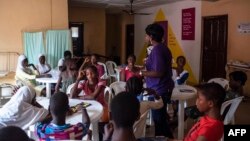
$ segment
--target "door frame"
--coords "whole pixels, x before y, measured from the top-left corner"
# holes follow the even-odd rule
[[[227,19],[227,32],[226,41],[227,39],[226,46],[227,49],[228,45],[228,14],[225,14],[221,15],[216,15],[206,16],[202,16],[201,27],[201,51],[200,60],[201,60],[200,63],[199,83],[200,82],[204,81],[202,79],[203,73],[202,75],[203,71],[202,73],[203,69],[203,65],[202,67],[203,63],[203,59],[204,45],[204,22],[205,18],[209,18],[222,17],[226,17]],[[227,61],[227,56],[228,52],[226,49],[226,55],[225,53],[226,59]]]

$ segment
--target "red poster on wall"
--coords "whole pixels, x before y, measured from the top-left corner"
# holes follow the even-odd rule
[[[182,9],[182,40],[195,40],[195,8],[189,8],[187,9]]]

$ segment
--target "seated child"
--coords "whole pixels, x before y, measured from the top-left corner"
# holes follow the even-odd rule
[[[40,54],[38,57],[38,63],[36,67],[39,73],[41,74],[45,74],[49,72],[50,72],[51,68],[49,64],[46,62],[45,55],[44,54]]]
[[[133,126],[136,120],[137,121],[140,117],[140,104],[136,97],[133,95],[126,92],[122,92],[118,94],[112,99],[111,106],[111,114],[112,122],[110,123],[105,126],[105,131],[104,140],[107,141],[137,141],[133,131]]]
[[[184,141],[216,141],[220,140],[223,135],[224,129],[224,127],[220,113],[221,106],[224,101],[226,93],[223,87],[216,83],[208,83],[206,84],[200,85],[197,87],[198,93],[198,97],[196,101],[196,105],[199,111],[205,114],[204,115],[204,116],[200,118],[200,120],[190,129],[188,133],[184,139]],[[170,141],[175,141],[171,139],[170,139]]]
[[[121,73],[120,71],[121,75],[120,74],[121,78],[121,81],[126,81],[124,82],[128,81],[129,78],[134,77],[134,76],[139,78],[142,79],[142,75],[141,77],[140,72],[141,69],[139,67],[135,66],[136,58],[136,56],[132,54],[128,56],[127,60],[128,66],[127,64],[126,68],[122,69]]]
[[[108,124],[105,126],[105,130],[104,141],[165,141],[166,139],[165,137],[157,138],[159,137],[154,138],[150,137],[151,138],[142,138],[136,139],[136,137],[133,131],[133,126],[136,121],[140,118],[140,104],[137,98],[133,95],[129,93],[125,92],[121,92],[114,97],[111,103],[111,115],[112,121]]]
[[[247,79],[247,75],[244,72],[240,71],[234,71],[229,74],[229,89],[226,93],[225,100],[223,101],[227,101],[243,95],[243,86],[244,86]],[[185,109],[185,113],[187,117],[191,117],[191,118],[195,119],[202,115],[202,113],[200,113],[196,106],[190,106],[192,107],[188,107]],[[229,108],[230,107],[227,107],[223,115],[224,116],[227,112]]]
[[[78,75],[77,79],[74,86],[73,86],[71,91],[70,94],[71,98],[78,98],[88,100],[95,100],[101,103],[104,109],[103,108],[104,112],[103,115],[100,121],[103,122],[108,122],[108,105],[105,101],[104,96],[104,90],[106,86],[106,81],[99,79],[98,71],[96,67],[92,65],[91,66],[87,66],[85,69],[85,71],[80,71]],[[84,95],[82,96],[79,95],[81,91],[84,91]],[[85,78],[86,76],[87,80],[81,81]]]
[[[162,98],[158,95],[157,94],[155,90],[147,88],[143,88],[143,84],[142,79],[139,78],[134,76],[129,79],[128,80],[126,83],[126,91],[131,94],[138,98],[138,99],[140,102],[140,114],[142,115],[147,112],[151,109],[159,109],[163,107],[163,103]],[[143,135],[143,127],[145,126],[141,125],[146,123],[146,117],[145,119],[141,119],[140,125],[137,125],[138,129],[136,129],[134,133],[136,138],[142,137]],[[151,95],[154,97],[154,101],[142,101],[143,93],[143,91],[147,91],[147,95]]]
[[[8,127],[4,127],[0,129],[0,141],[34,141],[28,137],[24,130],[23,131],[20,127],[12,126],[6,126]]]
[[[244,86],[247,79],[247,77],[246,73],[245,73],[241,71],[234,71],[229,74],[229,86],[230,88],[226,95],[225,101],[233,99],[240,96],[243,96],[243,86]]]
[[[78,123],[75,125],[67,124],[65,123],[66,115],[69,109],[69,101],[67,96],[65,93],[59,92],[60,93],[55,93],[50,99],[50,106],[49,108],[52,116],[52,120],[51,123],[40,123],[42,122],[37,123],[36,128],[36,133],[40,140],[61,140],[72,139],[81,140],[83,136],[84,136],[88,133],[89,129],[90,121],[88,114],[85,108],[78,106],[78,109],[82,109],[82,123]]]
[[[55,93],[59,92],[59,90],[65,93],[66,93],[66,91],[69,85],[73,84],[76,80],[78,73],[78,69],[73,59],[67,59],[69,60],[65,60],[65,69],[62,70],[59,75],[59,78],[56,85],[55,92]],[[63,88],[59,88],[61,83],[62,87]]]
[[[186,80],[187,80],[189,75],[188,71],[184,70],[184,67],[186,63],[186,60],[184,56],[178,56],[176,60],[177,60],[176,63],[177,63],[177,67],[172,69],[173,75],[172,77],[175,83],[175,85],[180,85],[185,84]]]

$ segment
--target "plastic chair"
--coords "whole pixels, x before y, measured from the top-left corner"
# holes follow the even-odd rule
[[[108,79],[109,78],[108,75],[106,64],[105,64],[101,62],[97,62],[98,64],[103,66],[104,70],[104,75],[100,77],[102,78],[100,79]]]
[[[113,95],[115,95],[121,92],[127,90],[125,89],[126,83],[126,82],[121,81],[117,82],[119,81],[115,82],[114,81],[111,85],[110,83],[110,87],[113,93]]]
[[[117,78],[115,79],[118,80],[116,71],[115,70],[116,66],[117,68],[117,64],[115,62],[111,61],[108,61],[104,64],[106,64],[107,70],[109,76]]]
[[[224,118],[224,124],[226,125],[230,123],[235,124],[234,115],[239,105],[243,98],[243,96],[239,97],[226,101],[222,104],[221,111],[221,115],[223,114],[226,108],[226,107],[230,106],[230,107]]]
[[[105,100],[108,104],[109,106],[113,97],[112,96],[112,91],[110,87],[106,86],[104,90],[104,96]]]
[[[70,95],[72,89],[75,84],[74,82],[73,84],[69,85],[66,91],[66,94],[69,95]],[[84,95],[84,91],[82,90],[79,94],[78,96],[83,96]],[[80,82],[81,84],[81,81]]]
[[[1,107],[11,99],[14,86],[14,85],[9,84],[5,83],[4,83],[0,85],[0,107]]]
[[[223,78],[213,78],[209,80],[208,83],[217,83],[221,85],[225,90],[228,90],[229,88],[229,81]]]
[[[146,112],[141,115],[139,120],[135,122],[133,127],[134,131],[134,134],[136,138],[138,138],[145,137],[146,129],[146,124],[147,116],[149,112],[149,110],[146,111]]]

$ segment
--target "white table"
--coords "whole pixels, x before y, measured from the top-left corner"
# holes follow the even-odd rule
[[[181,86],[176,86],[173,90],[171,99],[174,100],[179,100],[178,111],[178,139],[183,139],[184,135],[184,102],[189,99],[194,98],[195,98],[197,94],[197,90],[194,87],[186,85],[179,85]]]
[[[92,130],[93,140],[95,141],[99,141],[98,124],[98,122],[101,117],[103,113],[103,106],[98,102],[94,100],[89,100],[73,99],[69,99],[69,104],[70,106],[74,106],[82,102],[86,102],[91,104],[88,108],[87,106],[87,111],[91,121],[92,126]],[[66,117],[66,123],[75,124],[81,122],[82,122],[82,111],[75,113],[72,115]],[[44,108],[48,109],[49,103],[49,98],[43,97],[37,97],[37,102],[43,106]],[[34,125],[30,127],[30,131],[33,132],[35,131],[34,126]]]
[[[59,76],[59,72],[56,70],[52,70],[47,74],[51,74],[52,77],[50,78],[36,78],[36,81],[40,83],[45,83],[46,85],[46,95],[49,99],[51,96],[51,84],[53,83],[57,83]]]

